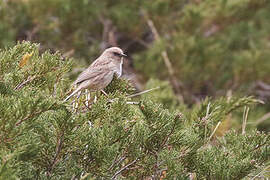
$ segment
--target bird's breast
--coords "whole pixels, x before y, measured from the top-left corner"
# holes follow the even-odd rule
[[[119,61],[113,61],[113,63],[111,65],[111,69],[116,73],[118,77],[120,77],[122,73],[122,66],[123,62],[122,59],[119,63]]]

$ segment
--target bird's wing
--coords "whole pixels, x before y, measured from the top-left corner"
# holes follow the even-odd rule
[[[78,77],[74,83],[75,84],[77,85],[87,80],[92,79],[103,74],[108,72],[110,70],[108,66],[108,63],[103,61],[102,63],[97,62],[95,61],[92,65],[81,73]]]

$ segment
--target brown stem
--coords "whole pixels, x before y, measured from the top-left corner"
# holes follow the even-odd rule
[[[35,76],[31,77],[30,75],[27,79],[27,80],[24,81],[17,85],[14,89],[14,90],[18,90],[22,88],[28,83],[32,81],[37,77]]]
[[[181,94],[181,86],[175,75],[172,64],[168,56],[168,54],[166,50],[163,50],[161,53],[163,60],[168,71],[170,77],[171,83],[175,91],[179,102],[183,102],[183,98]],[[142,11],[143,14],[151,31],[154,36],[154,39],[159,42],[161,41],[161,38],[154,24],[154,23],[149,17],[145,11]]]
[[[57,103],[53,103],[48,109],[42,110],[36,112],[32,112],[31,114],[17,122],[15,125],[18,126],[23,122],[31,118],[44,112],[50,110],[51,107]]]
[[[35,116],[40,114],[46,110],[40,110],[40,111],[33,113],[32,113],[28,116],[22,119],[15,124],[17,126],[18,126],[23,122]]]
[[[113,175],[111,179],[115,179],[119,174],[130,166],[137,162],[138,160],[138,158],[136,159],[122,168]]]
[[[162,148],[167,142],[170,136],[171,136],[175,129],[177,120],[178,120],[178,116],[176,116],[174,120],[174,123],[172,128],[170,132],[166,137],[161,145]]]
[[[58,158],[62,148],[63,142],[64,133],[63,132],[57,142],[56,150],[55,155],[53,160],[50,164],[50,167],[48,171],[48,174],[51,175],[51,173],[54,167],[57,163],[58,162]]]

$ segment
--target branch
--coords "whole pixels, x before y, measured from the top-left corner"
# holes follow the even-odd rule
[[[56,148],[56,152],[53,160],[50,165],[50,167],[48,171],[49,175],[51,175],[51,173],[58,160],[58,157],[60,153],[62,148],[63,142],[64,133],[63,132],[58,140]]]
[[[117,38],[115,36],[116,32],[116,28],[113,24],[111,20],[106,18],[102,15],[101,14],[98,18],[101,23],[102,23],[103,27],[103,32],[102,36],[101,49],[103,50],[107,48],[107,46],[117,46]]]
[[[113,169],[113,167],[114,167],[118,164],[122,162],[122,161],[126,159],[126,156],[123,156],[117,160],[115,159],[111,166],[110,166],[108,170],[109,170],[109,171]]]
[[[137,162],[138,160],[138,158],[136,159],[122,168],[113,175],[111,179],[115,179],[119,174],[130,166]]]
[[[259,175],[265,171],[269,168],[270,168],[270,165],[264,168],[264,169],[251,179],[251,180],[255,180],[257,176],[258,178],[259,176]]]
[[[156,88],[152,88],[141,92],[137,93],[127,96],[127,98],[129,98],[141,95],[149,92],[160,88],[161,87],[154,87]]]
[[[40,111],[33,113],[32,113],[28,116],[22,119],[15,124],[17,126],[18,126],[23,122],[33,117],[33,116],[38,115],[47,110],[40,110]]]
[[[219,121],[212,133],[209,138],[208,141],[210,141],[213,136],[221,123],[221,121]]]
[[[30,75],[27,79],[27,80],[24,81],[17,85],[14,89],[14,90],[18,90],[25,86],[26,84],[32,81],[37,77],[35,76],[31,77]]]
[[[167,142],[170,136],[171,136],[175,129],[177,120],[180,119],[178,118],[182,116],[181,115],[177,115],[174,120],[174,122],[173,127],[172,127],[170,132],[165,138],[162,144],[161,145],[162,148]]]
[[[249,107],[245,106],[244,109],[243,116],[242,131],[242,135],[246,134],[245,133],[246,126],[247,122],[247,119],[249,111]]]
[[[261,147],[265,146],[268,142],[267,141],[259,145],[253,149],[251,150],[254,151],[261,148]]]
[[[35,112],[33,112],[28,116],[22,119],[15,124],[17,126],[18,126],[23,122],[31,118],[36,115],[38,115],[49,110],[50,110],[51,107],[57,103],[53,103],[52,105],[48,107],[48,109],[43,110],[45,109]]]
[[[168,56],[168,54],[166,50],[163,50],[161,53],[162,57],[168,71],[171,81],[171,83],[173,87],[176,92],[177,97],[179,102],[183,102],[183,98],[180,91],[181,87],[180,84],[175,76],[174,70],[173,69],[172,64]],[[154,35],[154,39],[159,42],[161,41],[160,35],[159,34],[153,22],[149,17],[146,12],[147,11],[142,10],[142,14],[143,14],[152,33]]]
[[[255,122],[257,126],[259,124],[270,118],[270,112],[267,113],[257,120]]]

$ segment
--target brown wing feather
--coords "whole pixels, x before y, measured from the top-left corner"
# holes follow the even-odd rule
[[[109,71],[108,65],[109,63],[110,62],[105,60],[99,59],[98,59],[92,63],[89,67],[80,74],[74,83],[75,84],[77,85],[87,80],[91,79],[100,75],[104,73],[104,71]]]

